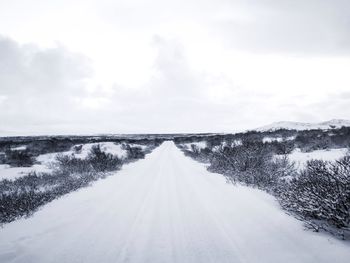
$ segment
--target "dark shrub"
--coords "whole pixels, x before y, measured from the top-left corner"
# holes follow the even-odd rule
[[[145,153],[143,151],[141,147],[135,146],[137,147],[132,147],[129,145],[125,145],[125,148],[127,152],[127,158],[131,160],[134,159],[141,159],[145,157]]]
[[[118,157],[106,152],[102,151],[100,146],[98,143],[97,145],[93,145],[89,154],[87,158],[87,162],[92,166],[95,171],[102,171],[100,172],[115,170],[119,168],[122,164],[122,160],[118,158]],[[140,147],[141,151],[143,150]]]
[[[86,160],[77,158],[73,155],[62,155],[60,154],[56,156],[56,162],[54,163],[56,170],[60,171],[64,173],[84,173],[90,171],[92,168],[91,164]]]
[[[58,155],[56,158],[56,165],[57,169],[66,173],[86,173],[92,170],[98,172],[102,172],[116,170],[120,168],[122,164],[122,160],[115,156],[109,153],[102,151],[100,146],[98,143],[97,145],[93,145],[86,159],[82,159],[78,158],[73,155]]]
[[[73,151],[76,153],[81,153],[83,145],[77,145],[73,147]]]
[[[12,166],[19,167],[29,167],[33,165],[34,163],[34,159],[32,155],[30,154],[28,150],[10,150],[10,149],[5,152],[5,159],[4,163]]]
[[[313,219],[325,221],[339,228],[349,228],[350,224],[350,157],[348,156],[341,159],[335,163],[331,163],[319,160],[308,161],[306,169],[302,171],[298,177],[290,182],[287,187],[280,191],[278,198],[280,199],[281,203],[284,208],[297,214],[307,219]]]
[[[295,171],[294,164],[289,162],[288,158],[273,158],[273,153],[269,147],[261,142],[242,141],[242,145],[232,146],[223,146],[214,151],[211,157],[209,170],[214,172],[223,173],[230,182],[239,182],[251,186],[260,188],[270,192],[274,190],[282,180],[289,176],[295,176]]]

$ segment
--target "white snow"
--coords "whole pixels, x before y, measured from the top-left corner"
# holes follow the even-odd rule
[[[232,147],[237,146],[243,145],[242,144],[242,140],[240,139],[236,139],[236,141],[235,139],[231,145]]]
[[[290,141],[295,139],[297,137],[295,136],[290,136],[288,137],[287,137],[283,140],[287,141]]]
[[[122,145],[120,144],[116,144],[112,142],[102,142],[98,143],[90,143],[84,144],[80,153],[75,153],[72,151],[77,158],[85,159],[88,155],[89,154],[92,147],[99,144],[101,146],[101,150],[105,152],[110,153],[119,157],[122,158],[126,157],[127,153],[126,150],[122,149]]]
[[[263,138],[263,143],[269,142],[268,143],[276,141],[277,142],[290,141],[295,139],[295,136],[283,137],[270,137],[268,136]]]
[[[283,138],[279,137],[264,137],[263,139],[263,143],[270,142],[274,142],[274,141],[278,142],[282,142],[283,140]]]
[[[345,156],[348,150],[347,148],[341,148],[339,149],[318,150],[317,150],[310,152],[301,152],[300,149],[296,149],[291,153],[288,156],[290,160],[295,162],[297,166],[297,167],[301,168],[305,167],[307,161],[310,160],[314,159],[328,161],[335,161]]]
[[[329,129],[340,128],[343,126],[349,127],[350,125],[350,120],[334,119],[329,121],[318,123],[307,123],[297,122],[285,121],[277,122],[255,129],[257,131],[272,131],[280,129],[297,130],[301,130],[322,129]]]
[[[131,147],[139,147],[143,150],[145,150],[148,146],[140,144],[127,144]]]
[[[5,165],[1,164],[0,167],[0,180],[8,179],[9,180],[13,180],[20,177],[28,175],[31,172],[50,172],[51,170],[45,165],[36,164],[30,167],[10,167],[9,165]]]
[[[184,156],[172,142],[165,142],[144,159],[126,166],[119,172],[86,188],[65,196],[46,205],[29,219],[22,219],[5,225],[0,230],[0,262],[48,263],[53,262],[130,262],[229,262],[289,263],[304,262],[326,263],[333,262],[342,263],[349,262],[350,254],[349,244],[320,233],[305,230],[301,222],[281,211],[273,197],[259,190],[227,184],[223,176],[207,172],[204,166]]]
[[[201,141],[197,142],[187,143],[183,144],[186,148],[186,149],[191,151],[192,150],[192,146],[190,145],[194,145],[199,149],[203,149],[207,147],[207,145],[205,141]]]
[[[17,178],[28,175],[30,172],[45,173],[49,173],[51,172],[50,163],[54,161],[56,156],[57,156],[57,153],[49,153],[51,154],[47,154],[39,155],[36,159],[39,163],[29,167],[12,167],[9,165],[4,164],[0,165],[0,180],[6,179],[11,180],[17,179]]]
[[[238,139],[231,141],[224,141],[219,145],[215,145],[217,146],[212,147],[212,151],[214,152],[218,152],[223,147],[227,146],[230,147],[234,147],[241,146],[242,144],[242,140]]]
[[[24,145],[21,146],[13,147],[12,146],[11,150],[19,151],[22,150],[26,150],[27,147]]]

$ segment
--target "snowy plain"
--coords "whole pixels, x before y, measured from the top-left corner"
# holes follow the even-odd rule
[[[208,172],[203,165],[187,157],[171,142],[165,142],[143,160],[127,165],[114,175],[94,183],[91,187],[81,189],[48,204],[30,218],[9,223],[0,229],[0,262],[23,262],[27,263],[54,262],[213,262],[266,262],[341,263],[349,262],[350,254],[350,244],[325,235],[305,230],[302,223],[284,213],[272,196],[255,189],[227,184],[223,176]]]
[[[338,148],[340,149],[335,149],[317,150],[309,152],[303,152],[298,149],[293,150],[293,152],[288,155],[289,160],[295,162],[296,166],[300,169],[304,167],[309,160],[320,160],[333,162],[343,157],[347,154],[348,150],[347,148]]]
[[[30,167],[11,167],[10,165],[2,164],[0,166],[0,180],[6,179],[9,180],[13,180],[23,176],[25,176],[32,172],[51,172],[51,169],[46,165],[40,164],[36,164]]]

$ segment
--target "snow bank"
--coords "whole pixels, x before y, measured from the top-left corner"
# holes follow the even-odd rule
[[[207,147],[207,145],[205,141],[201,141],[199,142],[187,143],[183,144],[186,149],[190,151],[192,151],[192,146],[190,145],[195,145],[195,146],[199,148],[197,149],[203,149]]]
[[[12,147],[11,150],[17,151],[26,150],[27,147],[24,145],[22,146]]]
[[[0,180],[6,179],[11,180],[13,180],[20,177],[28,175],[28,173],[33,172],[51,172],[50,168],[45,165],[40,164],[36,164],[30,167],[11,167],[8,165],[0,165]]]
[[[36,162],[37,161],[44,165],[48,165],[56,160],[56,158],[58,154],[65,155],[72,155],[73,153],[73,151],[67,151],[63,152],[59,152],[44,154],[40,155],[36,158]]]
[[[99,143],[93,143],[83,144],[81,151],[78,153],[74,153],[74,151],[70,152],[73,153],[78,158],[85,159],[88,155],[89,154],[92,147],[99,144],[101,146],[101,150],[108,153],[115,155],[121,158],[125,158],[127,155],[127,151],[122,148],[122,144],[116,144],[112,142],[101,142]]]
[[[262,143],[267,143],[276,141],[277,142],[282,142],[283,140],[283,138],[279,137],[264,137],[262,141],[264,142]]]
[[[127,144],[131,147],[139,147],[143,150],[144,150],[149,146],[138,144]]]

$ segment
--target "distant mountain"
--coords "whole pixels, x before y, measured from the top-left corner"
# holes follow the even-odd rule
[[[350,120],[338,119],[334,119],[329,121],[318,123],[307,123],[299,122],[285,121],[277,122],[255,129],[257,131],[272,131],[280,129],[297,130],[304,130],[321,129],[325,130],[328,129],[332,129],[339,128],[343,126],[350,127]]]

